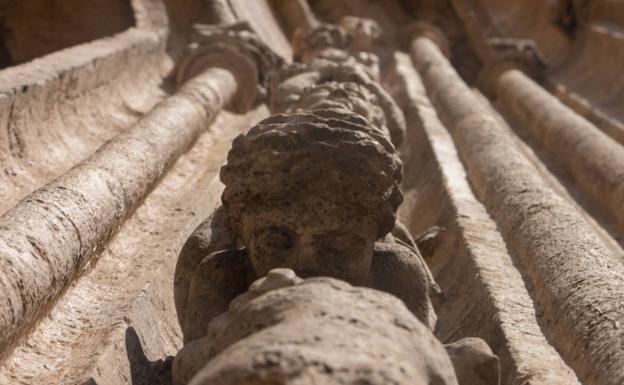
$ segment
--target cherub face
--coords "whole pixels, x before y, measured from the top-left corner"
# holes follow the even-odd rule
[[[352,50],[356,52],[361,51],[372,51],[374,47],[380,40],[382,35],[382,31],[379,25],[374,20],[350,16],[345,16],[339,21],[340,26],[349,32],[353,39],[352,46]]]
[[[305,212],[305,205],[290,205],[287,207],[280,207],[260,209],[242,216],[241,237],[246,247],[257,276],[264,276],[273,268],[281,267],[293,269],[301,277],[326,276],[345,280],[354,284],[364,284],[372,262],[373,247],[377,230],[372,218],[363,217],[342,208],[336,207],[332,210],[323,209],[321,214],[316,210]],[[322,220],[317,215],[327,213]]]

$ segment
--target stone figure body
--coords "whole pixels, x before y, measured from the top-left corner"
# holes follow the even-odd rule
[[[220,175],[225,187],[222,198],[224,206],[199,227],[187,242],[180,255],[175,278],[176,303],[186,342],[204,336],[206,323],[225,310],[230,300],[244,291],[251,282],[276,267],[291,268],[304,277],[327,276],[389,292],[401,298],[421,321],[433,328],[436,318],[428,295],[438,288],[410,236],[395,223],[395,213],[403,198],[399,189],[402,177],[401,163],[391,143],[362,117],[342,109],[326,109],[307,113],[278,114],[266,119],[235,140]]]
[[[429,296],[439,290],[411,235],[396,219],[396,212],[401,202],[402,164],[395,149],[403,139],[406,124],[401,110],[378,82],[377,60],[371,52],[382,34],[375,23],[356,18],[344,18],[339,25],[320,24],[295,35],[294,52],[300,63],[283,67],[269,76],[268,103],[274,114],[235,139],[219,177],[223,183],[222,205],[190,236],[179,257],[175,277],[175,302],[186,345],[174,362],[175,384],[291,384],[315,382],[333,384],[456,384],[455,370],[476,385],[498,384],[498,360],[482,341],[461,341],[449,346],[452,360],[432,334],[437,319]]]

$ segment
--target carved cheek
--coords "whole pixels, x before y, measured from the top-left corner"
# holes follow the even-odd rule
[[[289,263],[295,271],[303,271],[318,270],[318,252],[317,247],[312,236],[305,234],[297,236],[294,246],[289,255]]]
[[[250,255],[257,273],[264,273],[271,269],[279,267],[289,267],[289,260],[293,250],[293,235],[285,229],[277,228],[268,228],[254,233],[250,245],[248,245]]]

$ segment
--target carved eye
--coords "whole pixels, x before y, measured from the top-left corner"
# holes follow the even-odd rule
[[[325,251],[336,253],[342,253],[349,250],[353,248],[353,246],[361,243],[360,237],[354,235],[348,234],[337,234],[328,234],[322,237],[321,243]]]
[[[292,248],[294,244],[294,237],[292,233],[286,229],[277,227],[271,227],[264,230],[258,235],[258,243],[262,245],[263,247],[272,249],[273,250],[288,250]]]

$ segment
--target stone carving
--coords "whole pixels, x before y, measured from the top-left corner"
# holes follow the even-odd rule
[[[345,55],[355,55],[361,52],[375,52],[379,47],[382,40],[382,31],[378,24],[373,20],[349,16],[345,16],[340,21],[339,25],[323,23],[314,26],[310,28],[305,28],[295,31],[293,39],[293,52],[295,59],[303,63],[309,63],[320,57],[331,57],[335,55],[342,57]]]
[[[376,100],[368,99],[369,109],[381,108],[385,115],[387,129],[394,145],[398,147],[402,142],[405,131],[405,123],[403,114],[394,101],[379,84],[379,60],[374,51],[379,49],[382,33],[378,25],[372,20],[347,16],[341,19],[341,25],[321,24],[311,28],[301,29],[295,35],[293,42],[294,55],[306,66],[298,64],[283,69],[276,77],[273,86],[270,104],[273,112],[286,112],[291,103],[297,100],[306,88],[328,82],[355,82],[368,89],[376,98]]]
[[[487,43],[492,47],[495,58],[484,65],[479,76],[479,83],[488,92],[495,94],[495,90],[496,84],[500,76],[505,72],[511,69],[519,69],[529,76],[535,78],[539,78],[547,67],[546,61],[533,40],[521,39],[499,38],[490,38]]]
[[[382,130],[386,131],[388,137],[397,148],[402,143],[405,133],[405,119],[401,110],[392,98],[363,66],[325,61],[316,61],[307,66],[296,65],[282,70],[275,76],[269,104],[272,112],[287,112],[290,108],[301,109],[306,105],[297,104],[306,91],[315,86],[331,83],[335,86],[339,83],[355,83],[369,92],[373,97],[366,97],[367,110],[383,110],[383,119],[380,115],[375,121],[383,124]]]
[[[290,190],[293,205],[312,215],[347,225],[322,227],[306,216],[287,218],[284,206],[269,214],[246,210],[234,221],[232,205],[220,208],[192,237],[179,264],[176,294],[181,318],[211,340],[229,344],[238,338],[224,339],[234,313],[210,319],[202,312],[228,308],[229,302],[272,265],[281,265],[280,241],[307,236],[348,248],[343,259],[356,267],[352,271],[323,259],[329,253],[312,251],[310,260],[295,258],[286,262],[310,275],[343,273],[350,281],[399,294],[422,320],[430,314],[424,281],[434,288],[425,265],[416,256],[419,250],[445,289],[444,298],[433,298],[440,318],[435,333],[444,342],[469,335],[483,336],[501,358],[503,383],[613,385],[624,384],[624,269],[619,261],[624,243],[624,149],[624,106],[622,102],[622,37],[624,2],[609,0],[449,0],[329,0],[171,0],[7,1],[0,9],[1,122],[0,181],[0,384],[94,383],[115,385],[170,384],[168,362],[181,337],[168,292],[178,247],[215,207],[216,176],[234,137],[266,116],[265,105],[239,117],[221,110],[227,106],[238,113],[267,99],[276,114],[271,133],[288,145],[303,134],[278,128],[296,118],[326,127],[320,144],[345,149],[344,143],[365,143],[390,160],[369,177],[381,181],[401,140],[400,112],[379,86],[381,80],[408,118],[410,129],[403,148],[405,201],[399,211],[415,236],[418,248],[400,223],[388,226],[389,232],[379,237],[376,210],[351,210],[350,189],[338,189],[343,199],[310,203],[312,194]],[[496,382],[496,358],[479,340],[465,340],[445,346],[461,383]],[[261,254],[254,244],[265,218],[279,218],[287,232]],[[293,55],[287,40],[299,28],[298,62],[274,73],[282,64],[250,31],[244,20],[285,59]],[[194,44],[178,67],[178,90],[171,89],[172,64],[183,52],[196,20],[223,25],[223,30],[198,26]],[[329,165],[320,182],[351,178],[325,158],[313,158],[313,171]],[[266,182],[282,181],[279,170],[306,170],[306,159],[295,159],[296,152]],[[251,161],[281,153],[269,145],[249,154]],[[317,233],[337,228],[365,239],[362,243],[338,234]],[[417,270],[416,290],[401,287],[412,275]],[[268,272],[297,287],[296,276]],[[242,309],[268,293],[230,305]],[[409,38],[411,58],[396,48]],[[223,356],[216,354],[211,361],[202,360],[194,373]],[[273,285],[273,276],[251,290]],[[185,352],[202,339],[191,336]],[[316,250],[309,242],[296,250]],[[387,59],[396,54],[396,66]]]
[[[342,109],[326,109],[305,113],[277,114],[263,121],[235,140],[221,175],[225,188],[222,198],[224,205],[208,223],[204,223],[191,237],[181,253],[176,274],[176,299],[186,341],[203,336],[206,330],[201,326],[225,309],[230,299],[244,291],[253,279],[263,276],[272,268],[288,267],[305,276],[330,276],[389,292],[403,299],[420,320],[433,328],[435,317],[429,298],[430,290],[437,291],[437,286],[412,240],[406,237],[406,233],[395,229],[395,212],[402,200],[399,188],[402,178],[401,163],[390,142],[361,116]],[[236,249],[237,239],[246,249]]]
[[[271,383],[290,384],[296,378],[339,383],[458,383],[453,374],[455,369],[472,384],[495,384],[498,380],[498,361],[483,341],[461,341],[449,346],[453,362],[431,334],[437,320],[429,295],[439,290],[413,239],[395,217],[401,201],[402,164],[395,150],[402,140],[405,123],[401,110],[377,82],[375,74],[352,58],[352,53],[372,48],[381,34],[374,24],[355,18],[343,18],[341,27],[322,24],[295,38],[295,52],[303,63],[286,67],[272,78],[270,104],[274,114],[235,139],[219,177],[225,186],[222,197],[223,206],[194,232],[181,253],[176,272],[175,297],[186,344],[173,365],[176,384]],[[342,302],[342,291],[361,298],[369,295],[387,297],[390,308],[396,306],[396,295],[410,312],[377,306],[380,316],[368,311],[354,299]],[[342,327],[350,312],[364,312],[373,323],[361,322],[363,326]],[[261,295],[274,288],[283,288],[286,297]],[[275,268],[287,268],[310,280],[303,283],[292,271]],[[301,334],[301,330],[313,330],[313,339]],[[362,288],[354,289],[348,284],[368,287],[388,294]],[[348,323],[359,326],[358,317],[353,315]],[[336,316],[323,321],[336,305]],[[358,339],[362,332],[369,336],[366,343]],[[302,294],[318,282],[313,294]],[[248,292],[244,291],[255,279],[269,275],[253,284]],[[361,350],[361,356],[354,362],[351,358]]]
[[[194,26],[195,31],[192,42],[189,46],[183,58],[179,61],[176,73],[176,80],[179,85],[207,68],[214,67],[224,68],[233,73],[239,85],[237,93],[228,107],[235,112],[242,113],[266,99],[271,75],[275,70],[283,65],[283,60],[268,47],[261,40],[250,28],[246,21],[233,24],[221,26],[202,25],[198,24]]]
[[[173,366],[174,385],[279,384],[318,383],[335,384],[457,384],[452,362],[444,348],[424,325],[415,318],[399,300],[388,294],[369,289],[354,287],[344,282],[328,278],[299,279],[290,269],[271,270],[268,276],[255,282],[249,290],[232,301],[227,312],[215,318],[207,327],[207,336],[186,345],[176,357]],[[453,349],[456,362],[461,354],[460,349]],[[467,367],[472,364],[469,360],[460,360]]]

